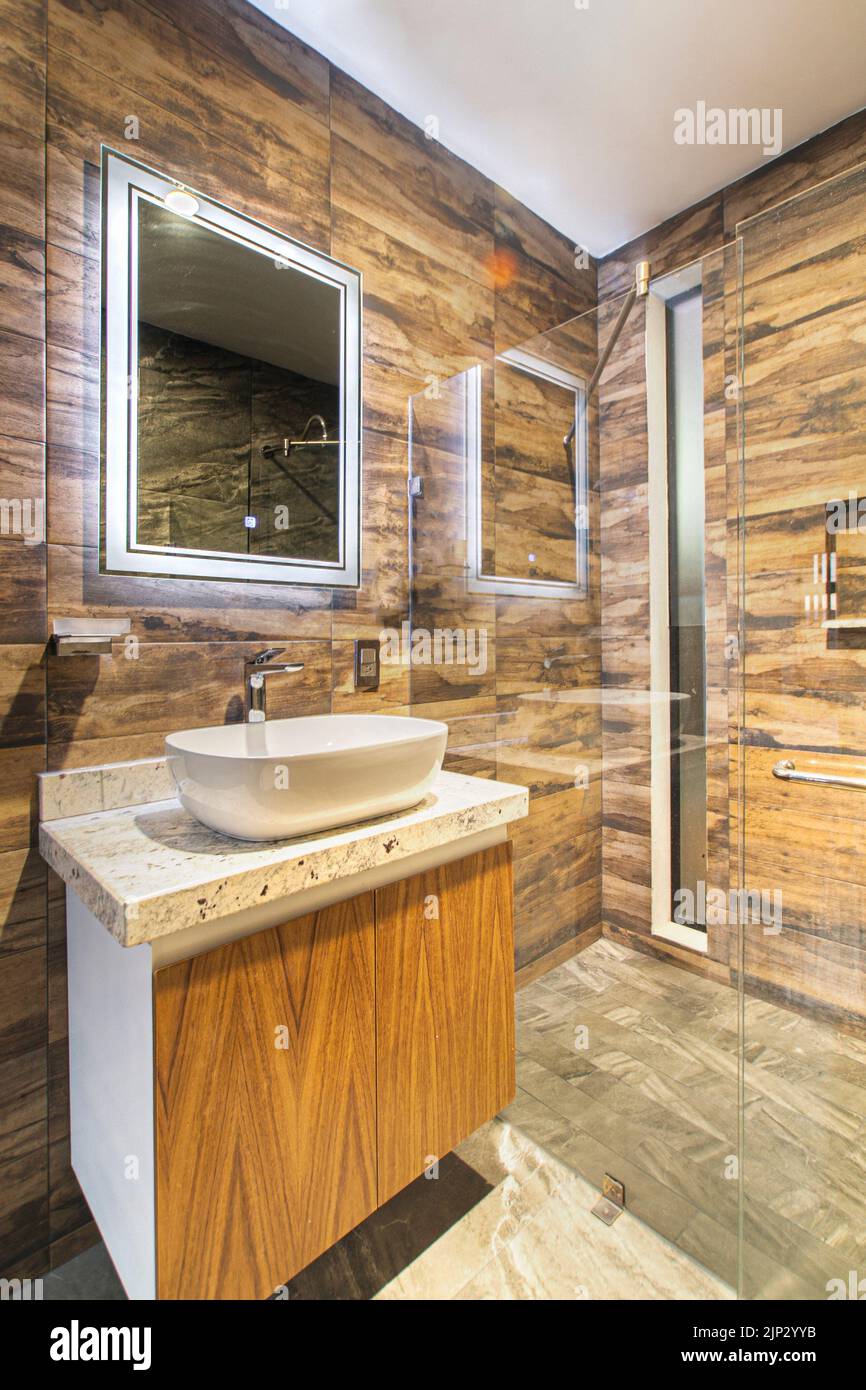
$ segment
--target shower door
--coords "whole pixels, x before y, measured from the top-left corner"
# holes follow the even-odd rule
[[[742,1014],[742,1098],[740,1292],[745,1298],[866,1298],[866,265],[866,171],[860,168],[738,224],[741,422],[739,527],[741,646],[739,767],[740,999]]]

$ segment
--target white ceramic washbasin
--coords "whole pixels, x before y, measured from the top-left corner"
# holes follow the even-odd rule
[[[325,715],[182,731],[166,737],[167,758],[183,806],[203,824],[234,838],[257,841],[286,838],[405,810],[421,801],[441,768],[447,737],[447,725],[432,720],[381,715]]]

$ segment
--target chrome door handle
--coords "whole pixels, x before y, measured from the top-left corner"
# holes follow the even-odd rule
[[[794,763],[790,760],[781,760],[775,764],[772,770],[774,777],[786,781],[819,785],[836,786],[857,789],[866,790],[866,777],[851,777],[832,775],[822,773],[797,771]]]

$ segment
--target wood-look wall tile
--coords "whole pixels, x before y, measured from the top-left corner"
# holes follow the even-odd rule
[[[46,946],[46,867],[36,849],[19,849],[0,853],[0,955]]]
[[[95,1222],[91,1219],[85,1225],[77,1227],[68,1234],[52,1241],[48,1247],[47,1256],[51,1270],[58,1269],[87,1250],[100,1243],[101,1237]]]
[[[866,111],[859,111],[768,164],[764,165],[728,187],[724,192],[724,219],[726,236],[734,237],[739,223],[799,194],[816,185],[866,161]]]
[[[365,429],[363,440],[363,507],[361,549],[362,571],[360,588],[333,591],[332,633],[334,638],[378,637],[383,629],[399,629],[408,615],[408,464],[405,438]]]
[[[581,836],[598,831],[601,805],[601,781],[597,778],[584,788],[572,788],[546,796],[531,798],[528,817],[509,825],[509,837],[518,858],[540,853],[553,843],[571,844],[576,847]],[[595,848],[600,856],[600,841]]]
[[[45,228],[44,206],[44,146],[41,138],[12,126],[0,124],[0,224],[39,240],[44,236]]]
[[[493,185],[485,178],[363,88],[342,73],[335,71],[332,80],[332,198],[335,205],[359,216],[392,237],[492,290],[495,278],[493,228]]]
[[[750,684],[746,689],[743,714],[745,740],[752,745],[779,748],[779,757],[789,756],[793,748],[817,753],[840,754],[850,757],[861,757],[866,744],[862,700],[856,693],[829,689],[797,690],[757,690]]]
[[[60,444],[47,446],[46,482],[46,536],[49,544],[92,549],[99,545],[99,458],[97,454],[88,454]]]
[[[496,280],[498,297],[520,311],[530,331],[523,333],[524,338],[553,329],[594,306],[596,302],[596,268],[593,260],[585,269],[577,269],[574,243],[520,203],[502,188],[497,187],[495,194]],[[498,342],[497,346],[500,351],[506,345]]]
[[[281,97],[327,125],[329,116],[329,64],[325,58],[245,0],[197,0],[194,6],[184,0],[145,0],[150,9],[168,18],[178,29],[239,68],[246,78],[252,77],[258,85],[269,87]]]
[[[333,218],[332,255],[352,264],[364,274],[364,358],[417,377],[417,390],[432,378],[445,379],[491,356],[493,340],[493,293],[469,278],[458,275],[343,209],[335,208]]]
[[[594,931],[600,920],[601,902],[600,849],[600,832],[581,837],[576,850],[572,839],[554,841],[541,851],[515,859],[515,913],[523,928],[516,943],[516,963],[519,970],[552,952],[577,935]]]
[[[648,887],[619,877],[605,864],[603,868],[603,903],[602,916],[606,929],[608,924],[634,933],[640,937],[649,937],[651,933],[651,893]]]
[[[4,0],[0,7],[0,23],[3,29],[4,40],[0,56],[0,123],[22,130],[42,141],[44,133],[45,89],[45,5],[41,0]]]
[[[46,638],[46,547],[40,538],[44,536],[44,448],[42,444],[0,435],[0,497],[4,502],[0,540],[0,642],[15,644],[42,643]]]
[[[110,6],[91,0],[50,0],[48,39],[52,62],[70,59],[100,73],[102,87],[105,79],[124,89],[132,103],[126,110],[138,114],[135,102],[143,99],[151,110],[207,132],[210,141],[244,152],[247,164],[280,179],[292,188],[292,199],[284,203],[277,226],[327,249],[328,243],[329,136],[321,120],[261,83],[182,33],[148,7],[133,0],[111,0]],[[148,141],[147,120],[142,117],[141,148]],[[184,179],[196,187],[196,172],[189,168]]]
[[[8,748],[41,743],[45,741],[45,678],[43,645],[17,644],[0,645],[0,747]]]
[[[52,1242],[61,1242],[81,1231],[86,1231],[91,1221],[91,1214],[71,1166],[70,1133],[68,1041],[60,1036],[48,1046],[49,1090],[48,1131],[49,1229]]]
[[[133,634],[150,641],[187,642],[231,639],[266,643],[289,635],[293,638],[331,637],[331,591],[290,585],[238,584],[191,580],[184,578],[143,577],[100,573],[98,551],[94,549],[52,544],[48,546],[49,616],[131,617]]]
[[[47,1024],[46,1001],[46,948],[42,946],[18,952],[9,952],[0,956],[0,1061],[31,1052],[44,1043]]]
[[[0,1060],[0,1172],[10,1160],[37,1162],[37,1155],[47,1147],[47,1063],[46,1050],[43,1044],[23,1053],[15,1053]],[[0,1195],[0,1211],[4,1198]],[[9,1202],[9,1211],[15,1205]],[[0,1194],[4,1189],[0,1183]]]
[[[696,260],[721,246],[724,240],[723,203],[722,194],[716,193],[699,203],[673,216],[600,260],[598,268],[598,298],[603,301],[628,291],[634,283],[635,266],[640,260],[649,259],[653,278]]]
[[[122,730],[124,735],[168,732],[180,728],[239,722],[244,719],[244,662],[258,653],[258,643],[228,642],[141,642],[135,657],[125,657],[123,642],[117,641],[111,658],[94,663],[89,657],[48,657],[48,736],[50,744],[80,739],[106,739]],[[303,672],[272,679],[267,692],[271,718],[329,712],[331,691],[330,643],[277,640],[288,660],[305,663]]]
[[[49,244],[46,250],[46,330],[51,347],[65,350],[73,354],[81,354],[92,362],[97,362],[100,353],[101,283],[100,267],[93,260]]]
[[[67,1136],[51,1140],[48,1152],[49,1206],[49,1230],[51,1241],[51,1258],[52,1268],[65,1263],[100,1240],[99,1232],[92,1220],[90,1210],[71,1165],[71,1146]]]
[[[38,826],[38,804],[36,778],[38,772],[45,770],[45,748],[41,743],[24,747],[0,749],[0,843],[6,851],[23,848],[36,842]]]
[[[303,241],[328,250],[329,221],[316,167],[308,190],[303,161],[298,157],[293,178],[293,198],[286,198],[287,170],[270,166],[264,151],[258,157],[161,107],[141,94],[104,76],[94,83],[90,68],[53,49],[49,51],[48,120],[50,201],[47,211],[47,239],[74,252],[98,258],[100,231],[98,208],[98,163],[101,143],[123,148],[125,117],[135,114],[140,122],[140,137],[134,144],[134,156],[204,193]],[[320,124],[310,121],[310,139],[322,140]]]
[[[47,1148],[38,1146],[32,1152],[0,1163],[0,1278],[38,1278],[47,1272],[48,1202]]]
[[[75,767],[90,767],[107,763],[132,761],[138,759],[165,756],[165,732],[152,732],[144,734],[125,735],[121,733],[105,738],[87,739],[74,738],[70,741],[58,741],[47,745],[47,770],[54,771]]]
[[[520,695],[571,692],[578,698],[584,691],[601,686],[601,645],[598,630],[590,625],[577,637],[561,638],[557,635],[520,638],[498,635],[496,647],[496,693],[500,700],[506,702]],[[584,702],[589,705],[592,697],[587,695]],[[545,668],[546,660],[552,664]]]
[[[38,339],[44,338],[44,291],[45,257],[42,242],[33,236],[0,224],[0,330]]]
[[[12,644],[21,642],[29,644],[47,641],[45,576],[46,572],[45,547],[40,545],[28,545],[19,540],[0,540],[0,641]]]
[[[41,441],[45,438],[44,358],[44,345],[40,339],[0,330],[0,412],[4,434],[23,440]]]

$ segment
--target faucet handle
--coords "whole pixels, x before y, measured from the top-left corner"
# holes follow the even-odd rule
[[[283,648],[267,648],[260,652],[250,660],[249,664],[254,665],[263,665],[268,663],[281,654]]]

